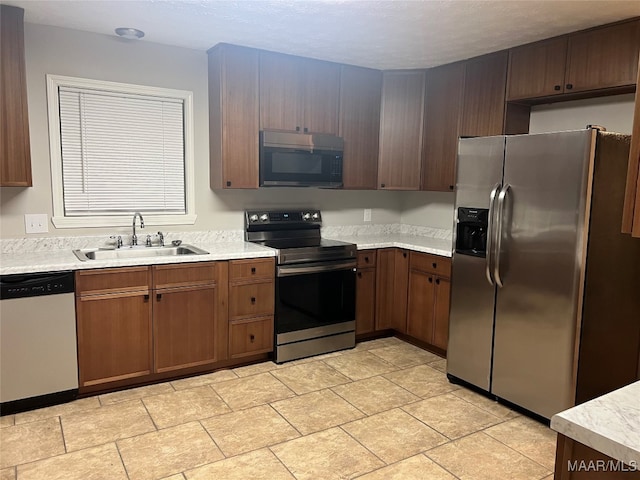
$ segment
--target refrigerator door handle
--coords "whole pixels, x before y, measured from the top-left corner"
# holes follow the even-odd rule
[[[486,260],[485,274],[488,281],[491,286],[495,286],[495,280],[492,273],[493,251],[493,241],[495,225],[494,221],[495,209],[495,204],[501,185],[500,183],[496,183],[490,194],[487,229]]]
[[[501,288],[503,287],[503,282],[500,273],[500,261],[502,249],[504,210],[505,199],[512,185],[506,184],[499,193],[498,198],[498,219],[496,231],[495,261],[494,262],[494,276],[496,284]]]

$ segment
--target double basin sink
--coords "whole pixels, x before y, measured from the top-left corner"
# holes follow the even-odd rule
[[[210,253],[206,251],[191,245],[186,245],[172,246],[146,247],[145,246],[125,247],[114,249],[85,249],[73,250],[73,252],[79,260],[83,261],[96,260],[109,260],[135,258],[193,255],[204,255]]]

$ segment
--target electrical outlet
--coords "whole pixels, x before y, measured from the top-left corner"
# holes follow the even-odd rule
[[[25,233],[48,233],[48,214],[25,214]]]
[[[372,212],[372,210],[370,209],[364,209],[364,221],[367,222],[371,222]]]

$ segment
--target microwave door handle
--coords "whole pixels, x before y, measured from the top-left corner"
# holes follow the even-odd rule
[[[494,258],[493,257],[493,249],[494,243],[493,238],[495,234],[496,227],[494,219],[495,213],[495,204],[501,185],[500,183],[496,183],[490,194],[487,230],[487,239],[485,255],[486,259],[485,275],[490,285],[495,286],[495,280],[492,271]]]

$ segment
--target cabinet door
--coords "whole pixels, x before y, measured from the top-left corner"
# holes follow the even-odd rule
[[[376,330],[393,329],[402,333],[406,332],[407,297],[409,256],[407,250],[394,249],[382,249],[378,251],[377,260],[376,283]]]
[[[435,305],[434,314],[433,345],[445,350],[447,349],[448,341],[449,321],[450,299],[451,285],[448,279],[440,277],[435,277]]]
[[[462,115],[460,131],[460,136],[481,136],[500,135],[503,131],[505,102],[505,96],[507,65],[508,53],[506,51],[483,56],[465,62],[465,70],[464,93],[462,107]]]
[[[154,338],[156,371],[159,373],[177,369],[213,363],[221,359],[216,344],[218,333],[217,329],[219,321],[216,314],[216,305],[219,300],[217,287],[213,285],[189,287],[154,291]]]
[[[138,378],[152,373],[152,343],[151,304],[148,294],[140,292],[125,292],[102,295],[93,295],[76,298],[77,319],[79,379],[81,388],[111,382]]]
[[[259,131],[258,50],[223,44],[209,51],[209,70],[210,160],[210,180],[211,188],[258,188],[259,180],[258,145]]]
[[[434,275],[415,270],[411,270],[409,276],[408,310],[407,311],[407,334],[426,343],[433,343],[434,323],[435,285],[434,279]]]
[[[630,233],[635,237],[640,237],[640,94],[637,89],[635,97],[635,104],[633,126],[627,173],[627,177],[624,202],[622,229],[622,233]],[[640,59],[639,57],[638,76],[637,82],[640,84]]]
[[[28,187],[32,186],[29,128],[28,117],[24,41],[24,29],[23,25],[24,9],[7,5],[0,5],[0,148],[0,186],[15,186]]]
[[[340,94],[340,66],[334,63],[305,59],[302,63],[302,77],[304,82],[302,95],[303,101],[303,130],[310,132],[337,135],[339,129],[338,114]]]
[[[563,93],[567,50],[567,36],[561,37],[511,49],[509,53],[509,67],[507,93],[507,100],[512,100],[550,96]]]
[[[431,69],[427,72],[426,83],[426,94],[423,158],[422,190],[453,191],[455,183],[456,166],[460,112],[464,82],[464,64],[457,63]]]
[[[302,94],[301,64],[304,59],[287,55],[270,52],[260,52],[260,129],[298,130],[303,131]]]
[[[378,185],[379,189],[404,190],[416,190],[420,189],[421,170],[425,74],[421,71],[409,72],[384,72],[381,111],[380,140],[378,166]]]
[[[263,315],[273,315],[275,298],[274,285],[274,281],[237,285],[231,285],[229,288],[229,318],[233,320],[241,318]]]
[[[618,86],[633,85],[636,80],[638,64],[638,54],[640,50],[640,19],[629,22],[579,33],[569,37],[568,56],[565,83],[565,91],[572,91],[576,92]]]
[[[229,336],[229,354],[230,358],[236,358],[270,352],[273,350],[273,341],[274,337],[273,316],[267,317],[235,321],[231,322]]]
[[[343,178],[345,189],[376,189],[377,183],[377,170],[380,122],[380,110],[382,87],[382,73],[377,70],[343,65],[341,74],[339,135],[344,139]]]
[[[356,280],[356,335],[373,332],[375,327],[376,272],[375,268],[358,269]]]

